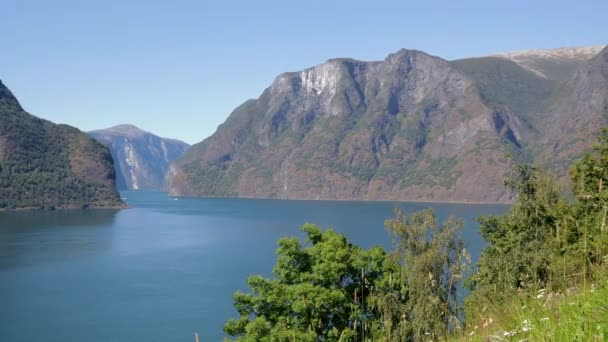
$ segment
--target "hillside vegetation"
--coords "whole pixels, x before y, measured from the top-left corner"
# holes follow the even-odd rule
[[[124,207],[115,188],[115,178],[112,159],[109,150],[75,128],[65,125],[57,125],[33,116],[24,111],[10,91],[0,82],[0,210],[13,209],[44,209],[98,207]]]
[[[349,243],[345,236],[309,224],[302,226],[308,237],[304,247],[296,238],[280,240],[273,279],[254,276],[249,279],[250,292],[234,294],[235,307],[241,316],[226,323],[224,330],[238,341],[393,341],[454,340],[499,341],[506,340],[605,341],[608,337],[608,201],[608,130],[603,130],[595,147],[572,165],[570,173],[572,180],[571,196],[566,196],[555,179],[540,169],[524,164],[517,164],[505,185],[516,193],[516,202],[506,215],[479,217],[481,235],[489,243],[473,266],[460,236],[461,222],[453,217],[440,225],[430,210],[408,215],[399,212],[385,223],[394,240],[394,250],[388,253],[378,246],[366,251]],[[464,282],[471,292],[464,301],[459,290]]]

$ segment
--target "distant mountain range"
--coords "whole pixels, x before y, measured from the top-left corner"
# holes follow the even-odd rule
[[[188,149],[189,145],[178,140],[162,138],[131,125],[120,125],[111,128],[93,131],[88,134],[109,148],[113,156],[117,179],[117,185],[120,190],[129,189],[153,189],[160,190],[163,186],[164,177],[170,162],[179,157]]]
[[[341,199],[508,202],[512,195],[503,187],[503,180],[515,161],[533,162],[564,176],[566,165],[592,143],[592,136],[608,121],[608,47],[586,47],[528,51],[450,61],[418,51],[401,50],[388,56],[383,61],[367,62],[344,58],[335,59],[306,70],[281,74],[257,99],[247,101],[233,111],[212,136],[193,146],[172,164],[167,177],[167,191],[176,196],[228,196],[300,199]]]
[[[13,209],[37,209],[82,208],[90,207],[103,208],[117,208],[126,206],[121,201],[115,186],[115,177],[111,154],[108,149],[77,129],[66,125],[58,125],[31,115],[24,110],[8,88],[0,81],[0,210]]]

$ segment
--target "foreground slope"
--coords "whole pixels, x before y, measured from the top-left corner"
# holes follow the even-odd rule
[[[119,189],[151,189],[158,190],[162,188],[165,175],[171,161],[179,157],[188,149],[189,145],[178,140],[163,138],[142,130],[132,125],[121,125],[109,128],[90,132],[88,134],[109,148],[114,159],[117,178],[117,185]]]
[[[45,120],[40,119],[25,112],[8,88],[0,82],[0,209],[16,209],[106,207],[123,207],[115,186],[115,178],[112,159],[109,150],[75,128],[65,125],[57,125]]]
[[[296,199],[344,199],[458,201],[469,202],[507,202],[511,194],[503,188],[504,174],[513,161],[536,161],[559,166],[555,155],[546,155],[546,147],[557,139],[568,142],[576,138],[570,134],[549,133],[567,122],[559,117],[577,117],[575,112],[560,114],[566,108],[561,101],[575,110],[584,105],[587,82],[576,82],[576,77],[596,64],[599,57],[592,58],[590,53],[578,56],[574,67],[566,67],[549,77],[517,61],[503,57],[473,58],[450,62],[420,51],[402,50],[379,62],[365,62],[348,59],[335,59],[309,69],[280,75],[258,99],[248,101],[236,109],[211,137],[194,146],[173,164],[168,175],[167,188],[173,195],[210,196],[270,197]],[[565,159],[576,157],[583,147],[564,152]],[[593,134],[599,127],[587,127],[583,134]],[[599,89],[599,97],[606,91]]]

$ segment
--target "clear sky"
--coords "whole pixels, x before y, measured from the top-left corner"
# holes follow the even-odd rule
[[[256,97],[282,72],[300,70],[336,57],[349,57],[366,60],[378,60],[401,48],[417,49],[449,59],[524,49],[608,44],[608,0],[550,1],[519,0],[449,1],[418,0],[384,1],[251,0],[247,1],[130,1],[0,0],[0,78],[14,93],[28,112],[52,121],[72,125],[86,131],[128,122],[159,135],[195,143],[212,134],[234,108],[247,99]]]

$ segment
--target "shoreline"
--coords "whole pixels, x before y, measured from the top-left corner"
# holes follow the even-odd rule
[[[98,206],[76,207],[55,207],[51,209],[48,209],[40,207],[22,207],[10,209],[4,208],[0,208],[0,212],[14,212],[37,211],[42,211],[46,212],[59,211],[65,211],[88,210],[117,210],[128,209],[131,207],[126,204],[119,206]]]
[[[431,200],[418,200],[396,199],[330,199],[292,198],[264,197],[234,196],[214,196],[210,195],[198,196],[173,195],[169,193],[165,192],[169,198],[190,198],[197,199],[195,198],[208,199],[240,199],[263,200],[272,200],[295,201],[316,201],[339,202],[350,202],[361,203],[384,202],[413,203],[429,203],[452,204],[463,204],[486,205],[512,205],[513,202],[497,202],[490,201],[486,202],[476,201],[443,201],[439,200],[435,201]]]

